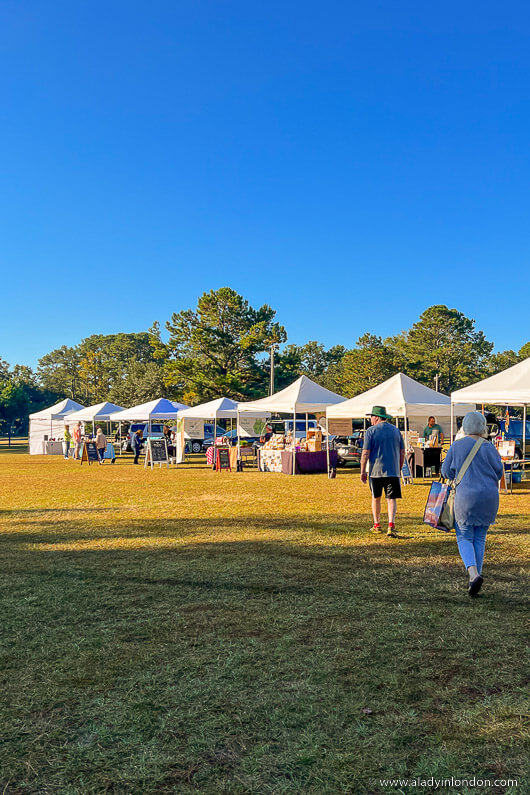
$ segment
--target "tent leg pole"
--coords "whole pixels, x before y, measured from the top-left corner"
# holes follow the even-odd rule
[[[296,408],[293,414],[293,463],[292,474],[295,475],[296,467]]]
[[[522,436],[523,441],[522,446],[522,459],[525,460],[526,458],[526,427],[527,407],[524,403],[523,410],[523,438]],[[522,469],[524,473],[524,466],[523,464]]]
[[[451,399],[450,414],[450,440],[451,444],[453,443],[454,435],[454,405]]]
[[[327,471],[329,475],[330,469],[330,456],[329,443],[330,445],[329,436],[329,420],[327,414],[327,408],[326,411],[326,424],[325,422],[326,430],[326,449],[327,467]]]

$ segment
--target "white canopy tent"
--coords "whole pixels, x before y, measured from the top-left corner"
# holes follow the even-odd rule
[[[297,413],[305,413],[307,422],[307,413],[323,412],[328,406],[343,402],[344,398],[314,382],[306,376],[302,376],[289,386],[271,396],[254,401],[238,404],[238,413],[247,413],[256,414],[264,411],[274,413],[284,413],[293,415],[293,433],[295,438]],[[296,443],[293,450],[293,474],[295,473],[296,459]]]
[[[159,398],[130,408],[108,414],[111,422],[131,422],[135,421],[140,422],[152,422],[168,420],[176,420],[180,411],[189,408],[187,405],[183,404],[163,398]]]
[[[402,373],[398,373],[389,379],[359,395],[327,409],[326,414],[328,419],[343,418],[359,418],[367,416],[375,405],[383,405],[391,416],[404,418],[405,431],[408,429],[422,432],[430,415],[434,416],[446,436],[450,436],[452,425],[451,398],[432,389]],[[460,402],[455,408],[455,416],[462,416],[475,409],[473,404]]]
[[[236,418],[237,412],[237,403],[229,398],[223,397],[182,410],[178,416],[179,426],[182,419],[183,424],[177,436],[176,443],[176,459],[177,463],[183,463],[185,455],[186,420],[189,420],[188,425],[197,424],[191,421],[199,421],[196,431],[198,435],[194,437],[198,439],[200,435],[204,436],[204,429],[203,422],[210,419],[213,423],[213,436],[212,443],[215,448],[215,442],[217,430],[217,419],[232,419]],[[188,427],[188,432],[192,432]]]
[[[237,402],[231,399],[224,397],[223,397],[189,408],[182,410],[179,414],[179,418],[208,419],[235,418],[237,414]]]
[[[55,405],[30,415],[29,432],[29,451],[31,455],[45,454],[45,442],[49,439],[63,434],[64,430],[65,418],[69,419],[71,414],[83,408],[83,406],[70,398],[67,398]]]
[[[213,434],[213,443],[215,447],[217,419],[238,419],[238,403],[230,398],[222,397],[184,410],[178,414],[178,420],[184,420],[184,431],[185,429],[185,420],[212,420],[214,429]],[[270,417],[270,412],[263,411],[261,412],[252,412],[252,417],[266,418]],[[239,421],[237,425],[239,440]]]
[[[470,401],[477,405],[488,403],[497,406],[512,406],[523,407],[523,457],[525,457],[526,444],[526,424],[527,408],[530,403],[530,357],[499,373],[474,384],[451,393],[451,406],[462,400]]]
[[[94,423],[99,422],[107,422],[112,421],[110,415],[116,412],[124,411],[124,408],[109,402],[104,402],[73,412],[69,417],[69,421],[74,422],[90,422]]]

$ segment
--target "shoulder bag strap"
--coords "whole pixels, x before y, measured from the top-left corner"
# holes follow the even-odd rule
[[[475,443],[473,447],[467,456],[454,481],[455,488],[460,483],[464,476],[469,466],[480,448],[485,441],[483,438],[479,438]]]

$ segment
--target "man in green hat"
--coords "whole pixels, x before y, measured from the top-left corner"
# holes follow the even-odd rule
[[[361,457],[361,483],[366,483],[368,479],[367,468],[369,463],[369,479],[372,496],[372,509],[374,524],[372,528],[373,532],[378,533],[382,532],[380,524],[381,498],[384,489],[388,508],[388,527],[387,536],[396,537],[395,520],[397,505],[396,499],[401,498],[401,490],[400,475],[405,455],[403,440],[399,429],[387,421],[392,418],[386,411],[385,406],[373,406],[371,414],[371,427],[367,429],[364,438],[363,451]]]

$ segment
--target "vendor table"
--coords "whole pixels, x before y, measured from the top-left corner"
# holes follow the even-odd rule
[[[280,472],[284,474],[293,474],[293,452],[288,450],[268,450],[258,449],[258,467],[260,471],[267,471]],[[326,473],[328,468],[326,451],[320,451],[316,452],[297,452],[295,460],[295,474],[305,474]],[[329,452],[329,459],[330,467],[335,468],[337,465],[337,451],[333,450]]]
[[[425,477],[425,469],[430,468],[435,471],[438,476],[440,472],[442,447],[437,447],[425,448],[413,447],[413,453],[409,455],[408,461],[411,471],[415,477]]]
[[[503,459],[502,460],[504,472],[504,476],[499,485],[499,490],[504,490],[504,493],[508,493],[508,481],[510,494],[513,494],[513,476],[514,470],[521,472],[522,479],[526,473],[526,468],[530,466],[530,459]]]
[[[42,451],[47,455],[64,455],[63,449],[63,445],[62,441],[47,441],[43,443],[44,450]]]
[[[282,454],[286,451],[278,450],[258,449],[257,453],[258,459],[258,470],[265,472],[273,472],[282,473]]]

